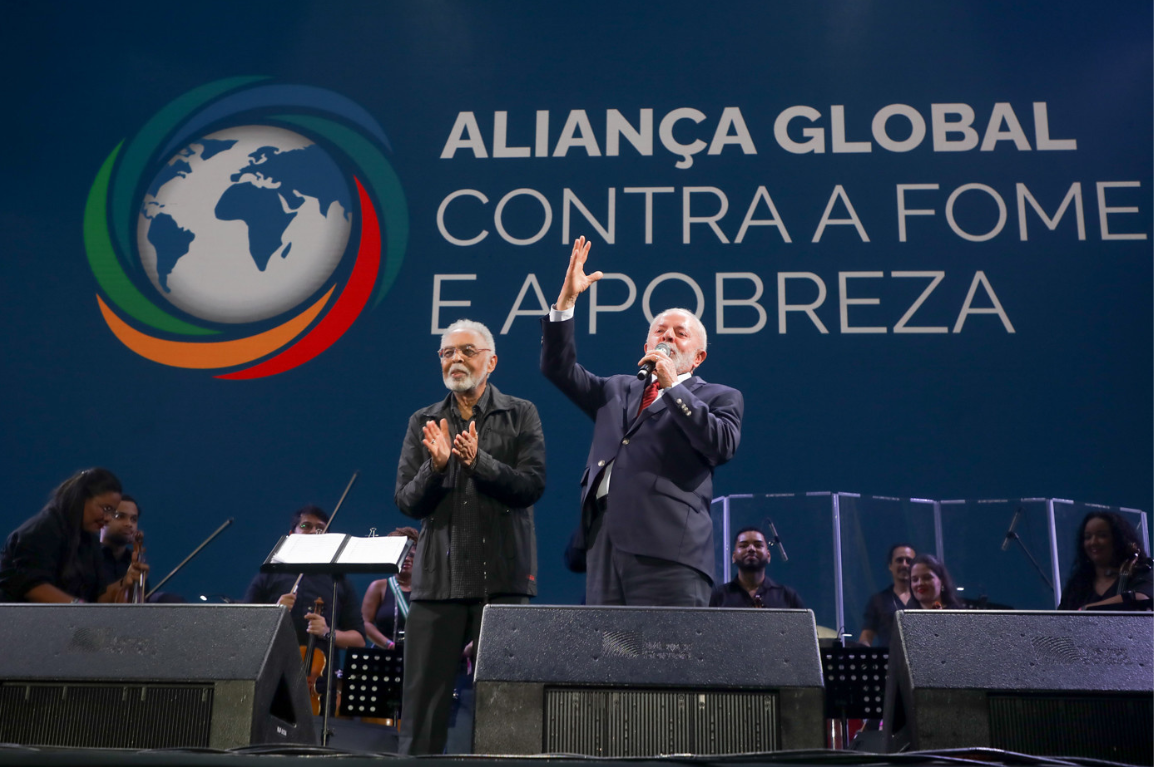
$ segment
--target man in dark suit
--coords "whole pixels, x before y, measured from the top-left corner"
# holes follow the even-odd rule
[[[591,245],[582,236],[575,244],[559,298],[543,324],[542,373],[595,422],[593,439],[582,481],[582,519],[579,538],[587,551],[586,601],[590,605],[638,605],[705,606],[709,600],[714,566],[711,510],[713,470],[733,457],[739,443],[744,399],[736,389],[706,382],[693,373],[706,358],[707,332],[691,311],[670,308],[654,317],[639,366],[652,365],[652,373],[645,382],[632,375],[598,377],[577,364],[573,315],[576,298],[603,275],[600,271],[585,275],[584,266]]]

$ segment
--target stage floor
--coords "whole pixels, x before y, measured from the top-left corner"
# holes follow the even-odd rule
[[[286,767],[303,767],[323,761],[339,761],[342,767],[376,764],[386,760],[397,767],[408,765],[458,767],[465,762],[481,762],[498,767],[542,767],[544,762],[553,767],[589,767],[590,762],[606,765],[666,767],[671,763],[724,767],[731,765],[793,765],[799,767],[844,767],[900,765],[904,767],[928,767],[936,765],[966,765],[1030,767],[1069,767],[1073,765],[1104,767],[1118,763],[1089,759],[1032,756],[990,749],[963,749],[935,752],[915,752],[885,755],[846,750],[794,751],[720,756],[673,755],[653,758],[618,759],[565,755],[505,756],[478,755],[403,757],[392,754],[303,747],[251,747],[226,751],[176,749],[139,751],[111,749],[63,749],[0,745],[0,767]]]

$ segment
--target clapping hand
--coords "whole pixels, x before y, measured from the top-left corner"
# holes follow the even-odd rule
[[[472,467],[476,457],[478,446],[477,430],[475,421],[471,421],[469,425],[469,429],[458,434],[454,439],[452,453],[465,467]]]
[[[423,438],[422,442],[428,451],[434,467],[439,472],[444,472],[450,456],[453,451],[450,445],[449,428],[447,419],[441,419],[440,424],[430,419],[423,428]]]

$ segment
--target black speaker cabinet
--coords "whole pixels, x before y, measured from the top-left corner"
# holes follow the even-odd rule
[[[617,757],[669,754],[728,754],[823,747],[823,682],[813,612],[803,610],[526,606],[494,605],[484,608],[476,676],[475,753],[502,754],[565,753]]]
[[[123,748],[208,747],[222,749],[253,744],[318,743],[301,666],[301,657],[288,612],[277,606],[217,605],[63,605],[7,604],[0,609],[0,742],[50,746]]]
[[[912,610],[897,613],[884,706],[884,729],[890,751],[990,747],[1036,755],[1086,757],[1149,765],[1154,761],[1154,617],[1150,613],[961,611]]]

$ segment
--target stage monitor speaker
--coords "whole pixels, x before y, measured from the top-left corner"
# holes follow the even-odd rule
[[[203,747],[224,749],[253,744],[318,743],[305,682],[301,674],[301,655],[288,611],[276,606],[147,604],[143,605],[67,605],[5,604],[0,611],[0,742],[28,745],[134,749]]]
[[[476,675],[475,753],[504,754],[565,753],[612,757],[652,756],[663,754],[729,754],[823,747],[823,680],[813,613],[807,610],[578,607],[490,605],[484,610]]]
[[[1154,718],[1154,616],[1148,613],[960,611],[914,610],[897,613],[884,705],[884,727],[889,751],[987,747],[1044,756],[1087,757],[1147,765],[1154,763],[1154,749],[1151,722]]]

